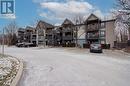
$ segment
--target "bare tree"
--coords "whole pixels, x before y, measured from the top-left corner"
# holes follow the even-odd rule
[[[127,30],[129,35],[128,39],[130,40],[130,0],[117,0],[117,8],[118,6],[117,10],[118,8],[117,15],[117,21],[116,21],[119,25],[119,23],[123,25],[120,27],[123,27],[118,29],[122,32],[126,31]],[[125,31],[123,31],[123,30],[124,30]]]
[[[79,15],[75,15],[72,19],[72,20],[74,23],[75,24],[83,24],[84,22],[84,17],[82,15],[78,14]]]
[[[38,23],[40,20],[41,19],[37,18],[35,19],[30,22],[30,26],[35,27],[36,27]]]
[[[123,22],[123,19],[124,15],[120,15],[120,13],[118,13],[116,21],[115,25],[116,24],[115,32],[117,36],[117,41],[120,42],[124,42],[125,40],[121,38],[125,38],[123,37],[126,36],[128,37],[129,32],[128,31],[129,26]],[[125,39],[128,40],[128,39],[129,38]]]
[[[130,11],[130,0],[117,0],[117,6],[122,10],[127,10],[127,13],[129,9]]]
[[[18,27],[15,21],[14,21],[10,23],[6,26],[4,28],[6,32],[6,36],[7,44],[8,46],[13,45],[16,43],[17,39],[16,34],[16,30],[17,32]]]

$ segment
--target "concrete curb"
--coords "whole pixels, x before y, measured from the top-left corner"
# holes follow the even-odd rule
[[[16,76],[13,80],[10,86],[17,86],[18,83],[22,75],[23,69],[23,63],[20,59],[20,66]]]

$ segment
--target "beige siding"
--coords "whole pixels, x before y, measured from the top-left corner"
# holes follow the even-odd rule
[[[78,29],[78,36],[77,34],[78,40],[78,47],[79,45],[82,49],[83,48],[83,44],[86,43],[85,38],[86,33],[85,32],[86,26],[84,24],[82,27],[81,25]]]
[[[86,35],[85,30],[85,25],[80,27],[79,26],[78,35],[78,39],[85,39],[85,33]]]
[[[115,27],[114,22],[116,21],[109,21],[107,22],[106,23],[106,42],[107,44],[111,44],[111,49],[114,45],[114,42],[116,39],[114,32]]]

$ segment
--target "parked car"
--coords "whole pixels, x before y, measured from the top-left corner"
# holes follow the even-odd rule
[[[32,43],[23,42],[21,43],[17,43],[16,46],[19,47],[36,47],[36,44]]]
[[[90,52],[97,52],[102,53],[102,47],[100,43],[92,43],[90,46]]]
[[[25,42],[24,47],[36,47],[36,44],[32,43],[26,43]]]
[[[22,43],[17,43],[16,46],[19,47],[23,47],[24,45],[23,41]]]

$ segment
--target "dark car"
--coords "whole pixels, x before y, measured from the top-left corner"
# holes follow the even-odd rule
[[[102,53],[102,47],[100,43],[92,43],[90,46],[90,52],[97,52]]]
[[[36,47],[36,44],[32,43],[24,43],[24,47]]]
[[[17,43],[16,46],[19,47],[23,47],[24,45],[24,43]]]

